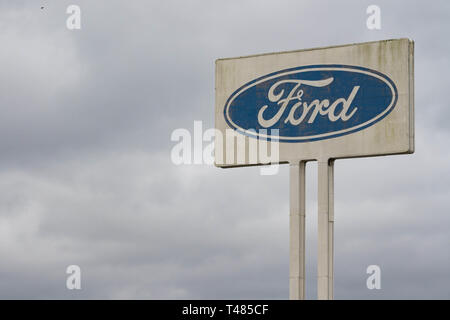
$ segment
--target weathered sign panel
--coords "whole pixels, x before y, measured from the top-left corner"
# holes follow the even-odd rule
[[[215,101],[215,127],[223,136],[216,136],[216,165],[222,167],[265,164],[273,161],[255,154],[255,140],[262,141],[278,142],[279,156],[277,162],[283,163],[304,160],[333,159],[408,153],[414,152],[414,109],[413,56],[414,44],[409,38],[295,51],[216,60]],[[224,137],[232,132],[241,143],[228,143]]]

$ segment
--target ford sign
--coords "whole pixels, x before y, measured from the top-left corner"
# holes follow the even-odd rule
[[[295,163],[307,161],[414,153],[414,41],[403,38],[335,46],[217,59],[215,63],[215,165],[225,168],[273,163]]]
[[[313,65],[297,67],[278,71],[261,77],[245,84],[229,96],[223,110],[225,120],[229,126],[238,132],[254,138],[274,139],[283,142],[306,142],[333,138],[349,134],[370,127],[385,117],[395,108],[398,97],[396,85],[388,76],[377,71],[358,66],[334,65]],[[271,129],[278,129],[278,136],[269,135]]]

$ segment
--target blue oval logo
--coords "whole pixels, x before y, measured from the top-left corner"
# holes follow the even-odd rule
[[[224,108],[224,114],[227,124],[235,130],[250,137],[277,140],[281,142],[304,142],[328,139],[345,135],[370,127],[388,115],[394,108],[398,98],[397,89],[393,81],[385,75],[377,71],[357,66],[337,65],[312,65],[288,69],[269,74],[247,83],[235,91],[228,99]],[[273,129],[278,129],[277,135],[272,135]]]

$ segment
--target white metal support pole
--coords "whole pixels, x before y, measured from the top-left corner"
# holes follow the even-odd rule
[[[318,300],[329,300],[333,299],[333,262],[334,240],[334,167],[334,160],[326,159],[320,159],[318,162]]]
[[[305,171],[306,161],[300,161],[295,163],[290,163],[290,242],[289,287],[289,296],[291,300],[301,300],[305,299]]]

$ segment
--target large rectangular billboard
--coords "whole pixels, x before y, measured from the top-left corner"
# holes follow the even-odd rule
[[[221,59],[216,60],[215,89],[215,162],[217,166],[226,167],[292,162],[302,160],[332,159],[410,153],[414,152],[414,42],[408,39],[398,39],[313,49]]]

